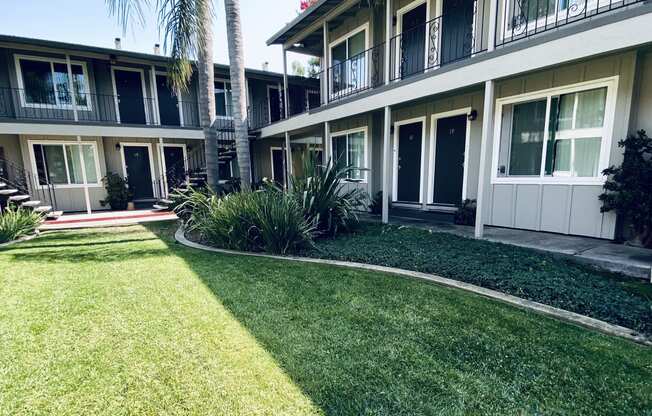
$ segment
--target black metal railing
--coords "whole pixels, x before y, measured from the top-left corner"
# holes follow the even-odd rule
[[[637,3],[641,3],[645,0],[509,0],[504,8],[496,18],[501,20],[496,24],[496,46],[507,44],[522,39],[571,23],[577,22],[596,15],[625,7]]]
[[[34,120],[75,122],[75,106],[77,111],[77,121],[81,123],[122,124],[135,125],[200,127],[197,102],[183,101],[175,99],[159,103],[158,110],[156,100],[150,97],[83,93],[76,93],[74,101],[68,92],[41,91],[31,91],[26,89],[0,88],[0,118],[6,118],[20,120]]]
[[[458,5],[451,7],[451,12],[443,14],[424,23],[406,29],[390,39],[390,82],[402,79],[455,62],[466,59],[487,50],[487,36],[486,31],[489,14],[488,2],[480,0],[466,1],[460,0]]]
[[[381,85],[385,82],[384,71],[385,43],[383,42],[343,61],[337,63],[326,69],[328,95],[329,101],[336,101],[358,93],[366,91]]]
[[[55,211],[57,208],[57,202],[55,185],[50,182],[48,177],[44,175],[40,176],[27,170],[17,163],[0,157],[0,182],[4,183],[8,186],[2,189],[17,189],[21,194],[30,195],[30,199],[41,201],[41,205],[50,205]]]

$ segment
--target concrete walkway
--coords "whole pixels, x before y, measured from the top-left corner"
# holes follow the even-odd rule
[[[563,235],[551,233],[530,231],[486,226],[484,240],[514,245],[561,255],[570,256],[579,261],[599,266],[609,270],[652,281],[652,250],[624,245],[601,239]],[[414,216],[414,218],[403,212],[399,215],[390,216],[390,223],[393,224],[413,226],[430,230],[434,232],[446,232],[470,238],[474,238],[474,228],[469,226],[461,226],[448,222]],[[378,221],[378,217],[371,219]]]
[[[166,211],[144,210],[136,210],[132,211],[109,211],[97,212],[90,214],[66,214],[55,220],[47,221],[40,227],[41,231],[83,228],[98,227],[105,227],[118,226],[157,221],[172,220],[176,220],[179,218],[172,212]]]

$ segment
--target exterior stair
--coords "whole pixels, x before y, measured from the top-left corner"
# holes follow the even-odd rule
[[[40,213],[47,219],[52,219],[57,218],[62,215],[62,212],[53,210],[53,206],[42,202],[41,199],[50,199],[53,203],[57,203],[53,194],[54,188],[50,185],[38,185],[38,178],[23,169],[19,165],[7,160],[2,159],[3,165],[8,168],[0,179],[0,212],[8,207],[18,207]],[[30,190],[35,190],[37,198],[30,194]]]

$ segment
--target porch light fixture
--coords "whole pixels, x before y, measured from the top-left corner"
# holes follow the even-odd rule
[[[472,109],[468,115],[468,119],[469,121],[473,121],[477,119],[478,114],[477,110],[473,109]]]
[[[115,148],[117,149],[115,150],[120,150],[121,146],[120,147],[120,143],[116,143]]]
[[[294,46],[292,47],[297,48],[303,48],[305,45],[302,43],[296,43],[292,45]]]

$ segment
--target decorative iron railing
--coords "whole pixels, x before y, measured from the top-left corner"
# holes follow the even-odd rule
[[[327,88],[329,101],[334,101],[375,88],[385,83],[384,74],[385,43],[384,42],[342,61],[335,64],[326,69]]]
[[[390,39],[390,81],[395,81],[419,74],[429,70],[469,58],[487,50],[487,36],[485,32],[488,25],[489,10],[488,1],[476,0],[470,1],[458,0],[459,5],[451,6],[451,11],[421,24],[405,29],[399,34]]]
[[[496,28],[496,46],[503,45],[572,23],[580,21],[602,13],[608,12],[642,2],[645,0],[505,0],[504,7],[498,12]]]
[[[25,169],[17,163],[0,157],[0,181],[8,185],[4,189],[12,188],[18,190],[21,194],[30,195],[31,199],[41,201],[41,205],[50,205],[55,210],[57,209],[56,188],[45,174],[35,174]]]
[[[20,120],[36,120],[70,122],[75,122],[75,106],[77,111],[77,122],[84,123],[118,124],[160,126],[172,126],[199,127],[198,103],[190,101],[183,101],[173,98],[158,102],[158,110],[156,100],[148,97],[84,93],[77,93],[75,99],[76,107],[69,92],[38,91],[10,88],[0,88],[0,118],[6,118]]]

